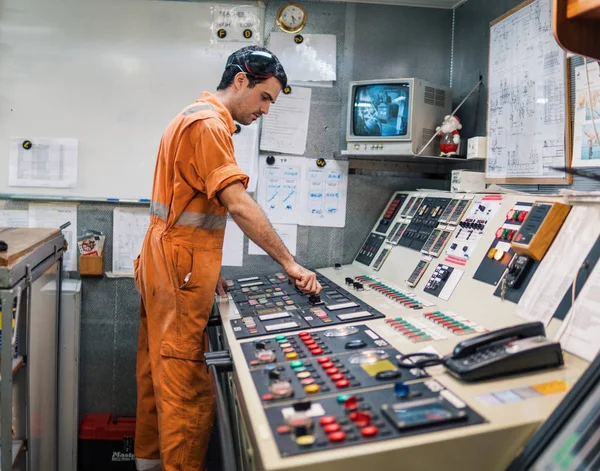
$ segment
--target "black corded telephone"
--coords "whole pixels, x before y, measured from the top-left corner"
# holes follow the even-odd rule
[[[561,347],[559,343],[546,338],[544,326],[541,322],[530,322],[486,333],[466,340],[458,344],[450,355],[442,359],[434,357],[430,354],[414,354],[399,357],[399,365],[409,367],[425,367],[443,363],[450,373],[464,381],[475,381],[545,368],[557,367],[564,364]],[[421,356],[424,360],[407,363],[402,360],[408,358]]]
[[[519,289],[532,264],[533,260],[525,255],[516,255],[510,263],[508,267],[508,271],[506,275],[506,282],[508,287],[516,290]]]

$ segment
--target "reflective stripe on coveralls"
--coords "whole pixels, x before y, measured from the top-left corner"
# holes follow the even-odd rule
[[[183,212],[179,217],[176,224],[199,228],[212,229],[225,229],[226,226],[227,216],[207,214],[194,212]],[[169,207],[160,203],[151,201],[150,214],[166,222],[169,214]]]

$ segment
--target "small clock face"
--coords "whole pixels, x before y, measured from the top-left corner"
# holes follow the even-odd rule
[[[306,23],[307,16],[303,8],[294,4],[288,4],[281,7],[277,15],[277,25],[284,31],[294,33],[300,31]]]

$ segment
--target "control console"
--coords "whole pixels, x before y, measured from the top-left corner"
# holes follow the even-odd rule
[[[380,389],[334,395],[311,401],[305,400],[281,406],[267,407],[265,411],[279,450],[282,457],[334,449],[442,430],[484,423],[485,419],[467,406],[463,401],[435,380],[429,380],[409,385],[399,382]]]
[[[422,202],[416,211],[412,220],[405,230],[403,235],[399,242],[400,246],[405,246],[417,251],[421,250],[435,228],[437,227],[439,219],[444,212],[447,205],[451,202],[451,198],[442,198],[426,197]]]
[[[251,368],[252,378],[264,404],[296,398],[312,397],[334,392],[376,386],[401,380],[408,383],[428,376],[422,369],[400,370],[396,365],[396,358],[400,353],[365,325],[336,328],[317,332],[302,332],[297,335],[280,335],[272,339],[255,341],[243,344],[242,348]]]
[[[331,281],[320,275],[316,276],[324,289],[319,295],[304,295],[288,279],[285,275],[279,273],[274,275],[248,277],[228,282],[228,287],[241,317],[230,321],[237,339],[276,333],[330,326],[361,320],[370,320],[384,317],[385,316]]]

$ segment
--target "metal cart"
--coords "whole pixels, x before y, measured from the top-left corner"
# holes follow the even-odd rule
[[[57,449],[58,349],[61,277],[64,240],[62,233],[56,229],[32,229],[0,228],[0,239],[7,243],[9,249],[0,253],[0,300],[2,345],[0,351],[0,470],[57,471]],[[57,289],[43,289],[52,283]]]

